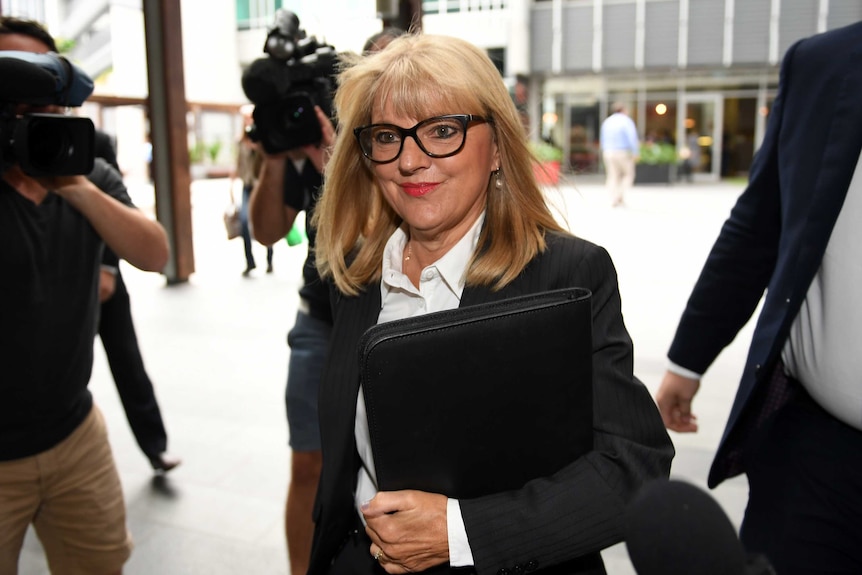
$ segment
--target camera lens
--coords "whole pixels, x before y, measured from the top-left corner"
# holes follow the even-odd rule
[[[308,108],[300,103],[297,107],[290,109],[286,109],[284,117],[286,127],[295,124],[301,124],[306,121]]]
[[[24,172],[32,176],[88,174],[93,168],[94,160],[94,127],[92,121],[86,118],[73,117],[54,114],[26,114],[15,121],[13,140],[14,156]]]
[[[68,132],[59,122],[43,121],[35,121],[30,123],[27,151],[30,164],[41,170],[47,170],[56,165],[61,165],[74,154],[74,148],[71,144]]]

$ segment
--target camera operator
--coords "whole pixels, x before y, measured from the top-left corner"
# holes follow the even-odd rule
[[[253,121],[247,133],[264,158],[257,182],[252,191],[249,213],[256,240],[268,247],[281,240],[291,229],[298,212],[305,211],[309,253],[303,268],[303,283],[296,321],[287,338],[290,349],[287,384],[285,393],[291,453],[291,479],[288,487],[285,514],[286,539],[291,573],[303,573],[307,570],[313,533],[312,512],[322,462],[317,417],[317,387],[328,347],[328,337],[332,322],[328,291],[318,277],[313,256],[315,234],[310,222],[322,178],[326,150],[334,141],[334,129],[329,119],[335,72],[336,56],[333,48],[307,36],[294,13],[283,9],[276,12],[275,24],[269,31],[264,46],[265,56],[254,61],[243,74],[242,85],[247,97],[254,104]]]
[[[289,427],[289,444],[292,450],[290,466],[291,478],[288,488],[285,515],[285,528],[291,573],[304,573],[307,569],[313,531],[312,509],[320,473],[321,457],[317,413],[317,387],[328,347],[328,340],[332,322],[328,290],[317,274],[313,252],[315,232],[310,223],[322,178],[327,150],[334,142],[334,129],[327,116],[318,106],[314,108],[324,136],[319,146],[313,144],[275,154],[265,153],[259,179],[251,194],[250,215],[256,240],[268,247],[284,238],[291,228],[298,213],[305,210],[309,253],[303,266],[303,284],[300,290],[300,302],[294,325],[287,337],[290,353],[286,394],[287,415]]]
[[[5,369],[0,385],[4,398],[0,405],[0,573],[16,573],[20,551],[28,525],[33,523],[53,572],[119,574],[133,547],[126,523],[122,488],[102,417],[87,388],[91,372],[98,311],[98,288],[102,250],[106,244],[119,256],[142,270],[160,271],[169,255],[166,235],[162,227],[134,207],[119,174],[98,158],[88,176],[78,175],[29,176],[16,162],[9,166],[5,159],[0,187],[0,263],[5,279],[0,285],[0,299],[3,303],[0,359]],[[36,22],[0,17],[0,50],[46,53],[55,49],[53,38]],[[18,103],[17,114],[54,111],[56,106],[34,106]],[[24,80],[14,77],[2,79],[7,86]]]
[[[313,533],[312,511],[321,469],[321,445],[318,424],[318,385],[328,351],[332,321],[328,286],[320,279],[315,264],[314,251],[316,233],[311,223],[328,151],[334,142],[335,131],[327,113],[320,105],[313,108],[320,128],[320,141],[279,153],[267,153],[263,145],[264,161],[259,181],[253,191],[251,201],[251,216],[256,239],[267,246],[279,241],[291,228],[298,212],[304,210],[309,253],[303,267],[303,284],[300,290],[300,301],[294,325],[287,335],[290,354],[285,397],[291,450],[291,478],[288,488],[285,512],[285,527],[291,573],[305,573],[308,567]],[[389,26],[368,38],[363,48],[365,54],[384,49],[391,40],[403,34],[403,30]],[[297,17],[284,13],[269,36],[298,34],[304,38]],[[288,125],[286,132],[308,134],[312,130],[300,130],[298,125]],[[282,134],[275,134],[272,139],[278,141]],[[258,95],[263,91],[257,90],[248,95]],[[323,98],[325,104],[331,103],[331,98]],[[285,108],[293,104],[285,102]]]

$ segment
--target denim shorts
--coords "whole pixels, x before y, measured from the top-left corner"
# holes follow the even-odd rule
[[[331,325],[313,317],[301,309],[297,314],[295,324],[288,334],[287,339],[290,350],[286,390],[286,406],[289,434],[289,445],[295,451],[320,451],[321,445],[318,417],[318,388],[328,350]]]

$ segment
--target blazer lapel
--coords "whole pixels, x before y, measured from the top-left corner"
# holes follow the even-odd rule
[[[355,348],[355,344],[366,330],[376,324],[379,315],[381,303],[380,289],[378,284],[367,286],[366,291],[355,297],[342,297],[337,305],[338,310],[335,319],[338,336],[332,343],[338,354],[332,356],[347,358],[343,365],[338,368],[343,374],[339,379],[344,382],[340,387],[343,392],[352,397],[351,401],[355,402],[359,384],[359,351]],[[355,349],[346,349],[352,345]]]
[[[350,493],[359,463],[353,441],[355,411],[359,385],[359,353],[356,343],[365,330],[376,323],[380,308],[380,289],[376,284],[368,287],[367,291],[355,297],[341,297],[334,309],[334,327],[330,344],[330,358],[338,358],[337,361],[327,361],[318,399],[322,445],[334,455],[326,459],[331,468],[327,466],[328,480],[347,484],[339,489],[332,489],[336,493]]]

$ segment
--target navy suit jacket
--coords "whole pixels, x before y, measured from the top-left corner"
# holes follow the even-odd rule
[[[744,471],[740,458],[752,424],[761,421],[774,396],[781,395],[772,377],[791,326],[818,269],[862,149],[862,22],[798,41],[788,51],[782,63],[780,84],[763,143],[753,163],[749,182],[719,234],[689,300],[669,352],[670,360],[702,374],[749,319],[766,291],[737,394],[708,479],[711,488],[727,478]]]
[[[569,235],[548,234],[548,250],[536,257],[516,280],[497,293],[481,287],[467,287],[462,294],[461,306],[572,286],[584,287],[592,291],[594,400],[594,450],[551,477],[536,478],[520,490],[460,501],[477,573],[495,575],[503,568],[515,572],[557,566],[553,573],[604,573],[597,551],[622,540],[622,516],[626,503],[645,480],[668,475],[674,450],[648,390],[634,377],[632,343],[623,322],[616,272],[605,249]],[[315,509],[316,528],[309,574],[324,575],[345,539],[355,514],[353,492],[360,463],[354,440],[355,407],[360,383],[358,341],[365,330],[376,324],[381,306],[380,284],[376,282],[355,298],[334,294],[333,309],[334,326],[329,359],[322,378],[319,396],[323,465]]]

